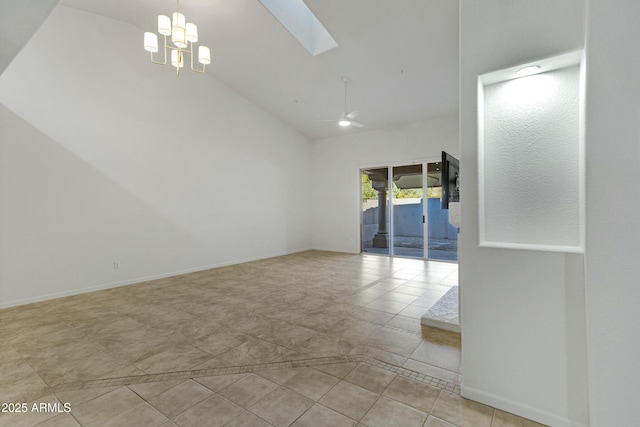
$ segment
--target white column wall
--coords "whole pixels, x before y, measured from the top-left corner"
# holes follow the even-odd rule
[[[523,250],[479,248],[478,199],[478,134],[477,77],[482,74],[583,47],[584,3],[580,0],[542,0],[533,2],[526,0],[461,0],[460,41],[460,76],[461,210],[462,221],[459,246],[461,307],[463,396],[471,398],[552,426],[588,425],[588,410],[583,256]]]
[[[312,212],[312,236],[314,249],[358,253],[360,249],[360,168],[373,166],[408,163],[417,160],[440,160],[442,149],[457,156],[459,148],[458,139],[458,116],[451,116],[377,131],[363,132],[314,142],[312,150]]]
[[[0,78],[0,192],[0,307],[184,272],[311,249],[310,141],[209,75],[200,75],[184,69],[178,78],[173,68],[152,65],[142,47],[142,32],[131,25],[60,5]],[[114,261],[120,262],[120,269],[114,269]]]
[[[587,178],[587,311],[589,350],[591,425],[595,427],[629,426],[638,424],[637,406],[640,401],[640,366],[638,359],[640,352],[640,235],[640,105],[640,52],[639,48],[640,34],[640,3],[636,0],[590,0],[587,27],[587,106],[586,110]]]

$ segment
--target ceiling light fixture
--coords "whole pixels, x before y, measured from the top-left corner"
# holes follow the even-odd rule
[[[519,77],[523,77],[533,75],[538,73],[541,71],[541,67],[537,65],[533,65],[529,66],[526,66],[517,70],[515,75],[519,78]]]
[[[355,110],[348,114],[346,114],[347,108],[347,86],[349,82],[348,77],[342,77],[342,80],[345,85],[344,107],[344,111],[340,117],[337,122],[339,126],[344,127],[348,127],[352,125],[358,127],[363,127],[363,125],[353,120],[360,113]]]
[[[194,53],[193,43],[198,42],[198,33],[197,26],[192,23],[187,23],[184,15],[180,13],[179,4],[179,0],[176,0],[177,5],[176,12],[174,12],[171,19],[165,15],[158,15],[158,33],[162,35],[164,40],[164,61],[156,61],[152,55],[159,51],[157,34],[150,32],[144,32],[144,49],[150,52],[151,61],[155,64],[166,65],[167,61],[167,52],[170,51],[170,55],[171,65],[176,68],[176,75],[179,75],[181,69],[184,65],[184,54],[190,54],[191,70],[200,73],[204,73],[206,65],[210,63],[210,49],[205,46],[198,46],[198,62],[203,65],[201,70],[194,67],[193,60]],[[167,36],[170,36],[174,46],[167,45]]]
[[[358,111],[354,110],[347,114],[347,86],[350,80],[346,77],[342,77],[342,80],[345,86],[344,99],[344,110],[338,119],[328,120],[315,120],[315,122],[333,122],[337,124],[342,127],[347,127],[354,126],[358,128],[364,127],[364,125],[354,120],[360,113]]]

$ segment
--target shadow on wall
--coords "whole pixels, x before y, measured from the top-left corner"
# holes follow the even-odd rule
[[[0,229],[5,244],[0,250],[0,267],[2,281],[12,285],[0,289],[0,308],[117,284],[193,268],[211,262],[205,257],[194,262],[187,254],[206,253],[208,246],[189,230],[184,229],[76,155],[0,104],[0,152],[7,155],[0,169],[0,179],[13,183],[0,193],[0,213],[6,220]]]

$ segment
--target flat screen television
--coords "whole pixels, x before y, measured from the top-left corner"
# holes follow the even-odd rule
[[[442,188],[441,209],[449,209],[449,202],[459,202],[459,160],[442,150],[442,180],[441,178]]]

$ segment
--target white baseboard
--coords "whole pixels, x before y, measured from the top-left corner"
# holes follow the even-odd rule
[[[243,259],[239,259],[226,262],[197,267],[176,271],[160,273],[161,274],[137,277],[120,281],[103,283],[87,287],[73,289],[71,290],[58,292],[5,302],[0,302],[0,309],[24,305],[64,297],[129,285],[142,282],[176,276],[216,268],[276,257],[313,250],[310,247],[305,249],[296,250],[285,252],[275,253],[262,256]]]
[[[589,427],[585,425],[568,419],[530,406],[522,403],[503,398],[471,387],[465,386],[463,381],[461,388],[461,395],[465,398],[479,402],[493,407],[537,422],[552,427]]]
[[[355,251],[347,250],[343,248],[331,248],[319,247],[315,247],[311,250],[330,252],[342,253],[351,254],[360,254],[360,252],[359,251]]]

